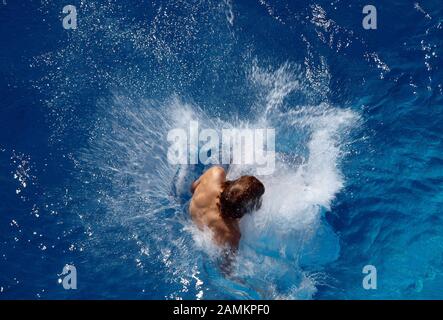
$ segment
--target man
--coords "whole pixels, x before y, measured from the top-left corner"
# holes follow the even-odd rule
[[[206,227],[212,231],[215,243],[232,251],[237,250],[241,235],[239,225],[239,220],[245,214],[260,208],[261,204],[261,197],[264,193],[265,189],[263,184],[256,178],[252,176],[243,176],[233,181],[227,181],[225,170],[217,165],[208,170],[197,180],[191,185],[191,191],[193,194],[190,205],[190,213],[193,220],[201,231]]]

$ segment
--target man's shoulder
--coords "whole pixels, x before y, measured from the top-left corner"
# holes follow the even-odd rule
[[[213,166],[205,172],[205,175],[217,178],[220,177],[221,177],[225,178],[226,174],[225,169],[219,166]]]

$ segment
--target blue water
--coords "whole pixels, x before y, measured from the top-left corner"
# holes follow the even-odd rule
[[[61,23],[64,1],[5,1],[0,8],[0,299],[95,299],[246,299],[250,298],[325,299],[441,299],[443,282],[443,128],[443,8],[440,1],[376,1],[378,30],[365,30],[362,25],[364,1],[236,1],[70,1],[78,10],[78,30],[64,30]],[[261,177],[266,187],[262,210],[242,220],[243,236],[234,273],[229,278],[219,271],[213,247],[192,226],[187,211],[188,183],[205,168],[201,166],[173,166],[166,160],[168,129],[187,126],[192,119],[218,130],[228,127],[270,127],[276,130],[277,171],[271,176]],[[65,291],[59,282],[66,263],[77,267],[78,289]],[[365,290],[362,285],[364,265],[377,267],[377,290]],[[229,168],[232,177],[248,172],[246,167]]]

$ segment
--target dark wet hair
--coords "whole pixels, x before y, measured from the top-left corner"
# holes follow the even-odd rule
[[[243,176],[233,181],[226,181],[223,186],[223,190],[220,197],[220,209],[223,217],[235,219],[240,218],[245,214],[260,208],[261,204],[261,197],[265,191],[264,185],[259,180],[253,176]]]

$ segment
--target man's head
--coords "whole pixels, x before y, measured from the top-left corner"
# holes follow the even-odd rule
[[[220,197],[220,205],[221,213],[224,217],[233,219],[240,218],[245,214],[260,208],[261,204],[261,197],[264,193],[265,189],[263,184],[256,178],[252,176],[243,176],[233,181],[227,181],[224,183],[223,190]]]

